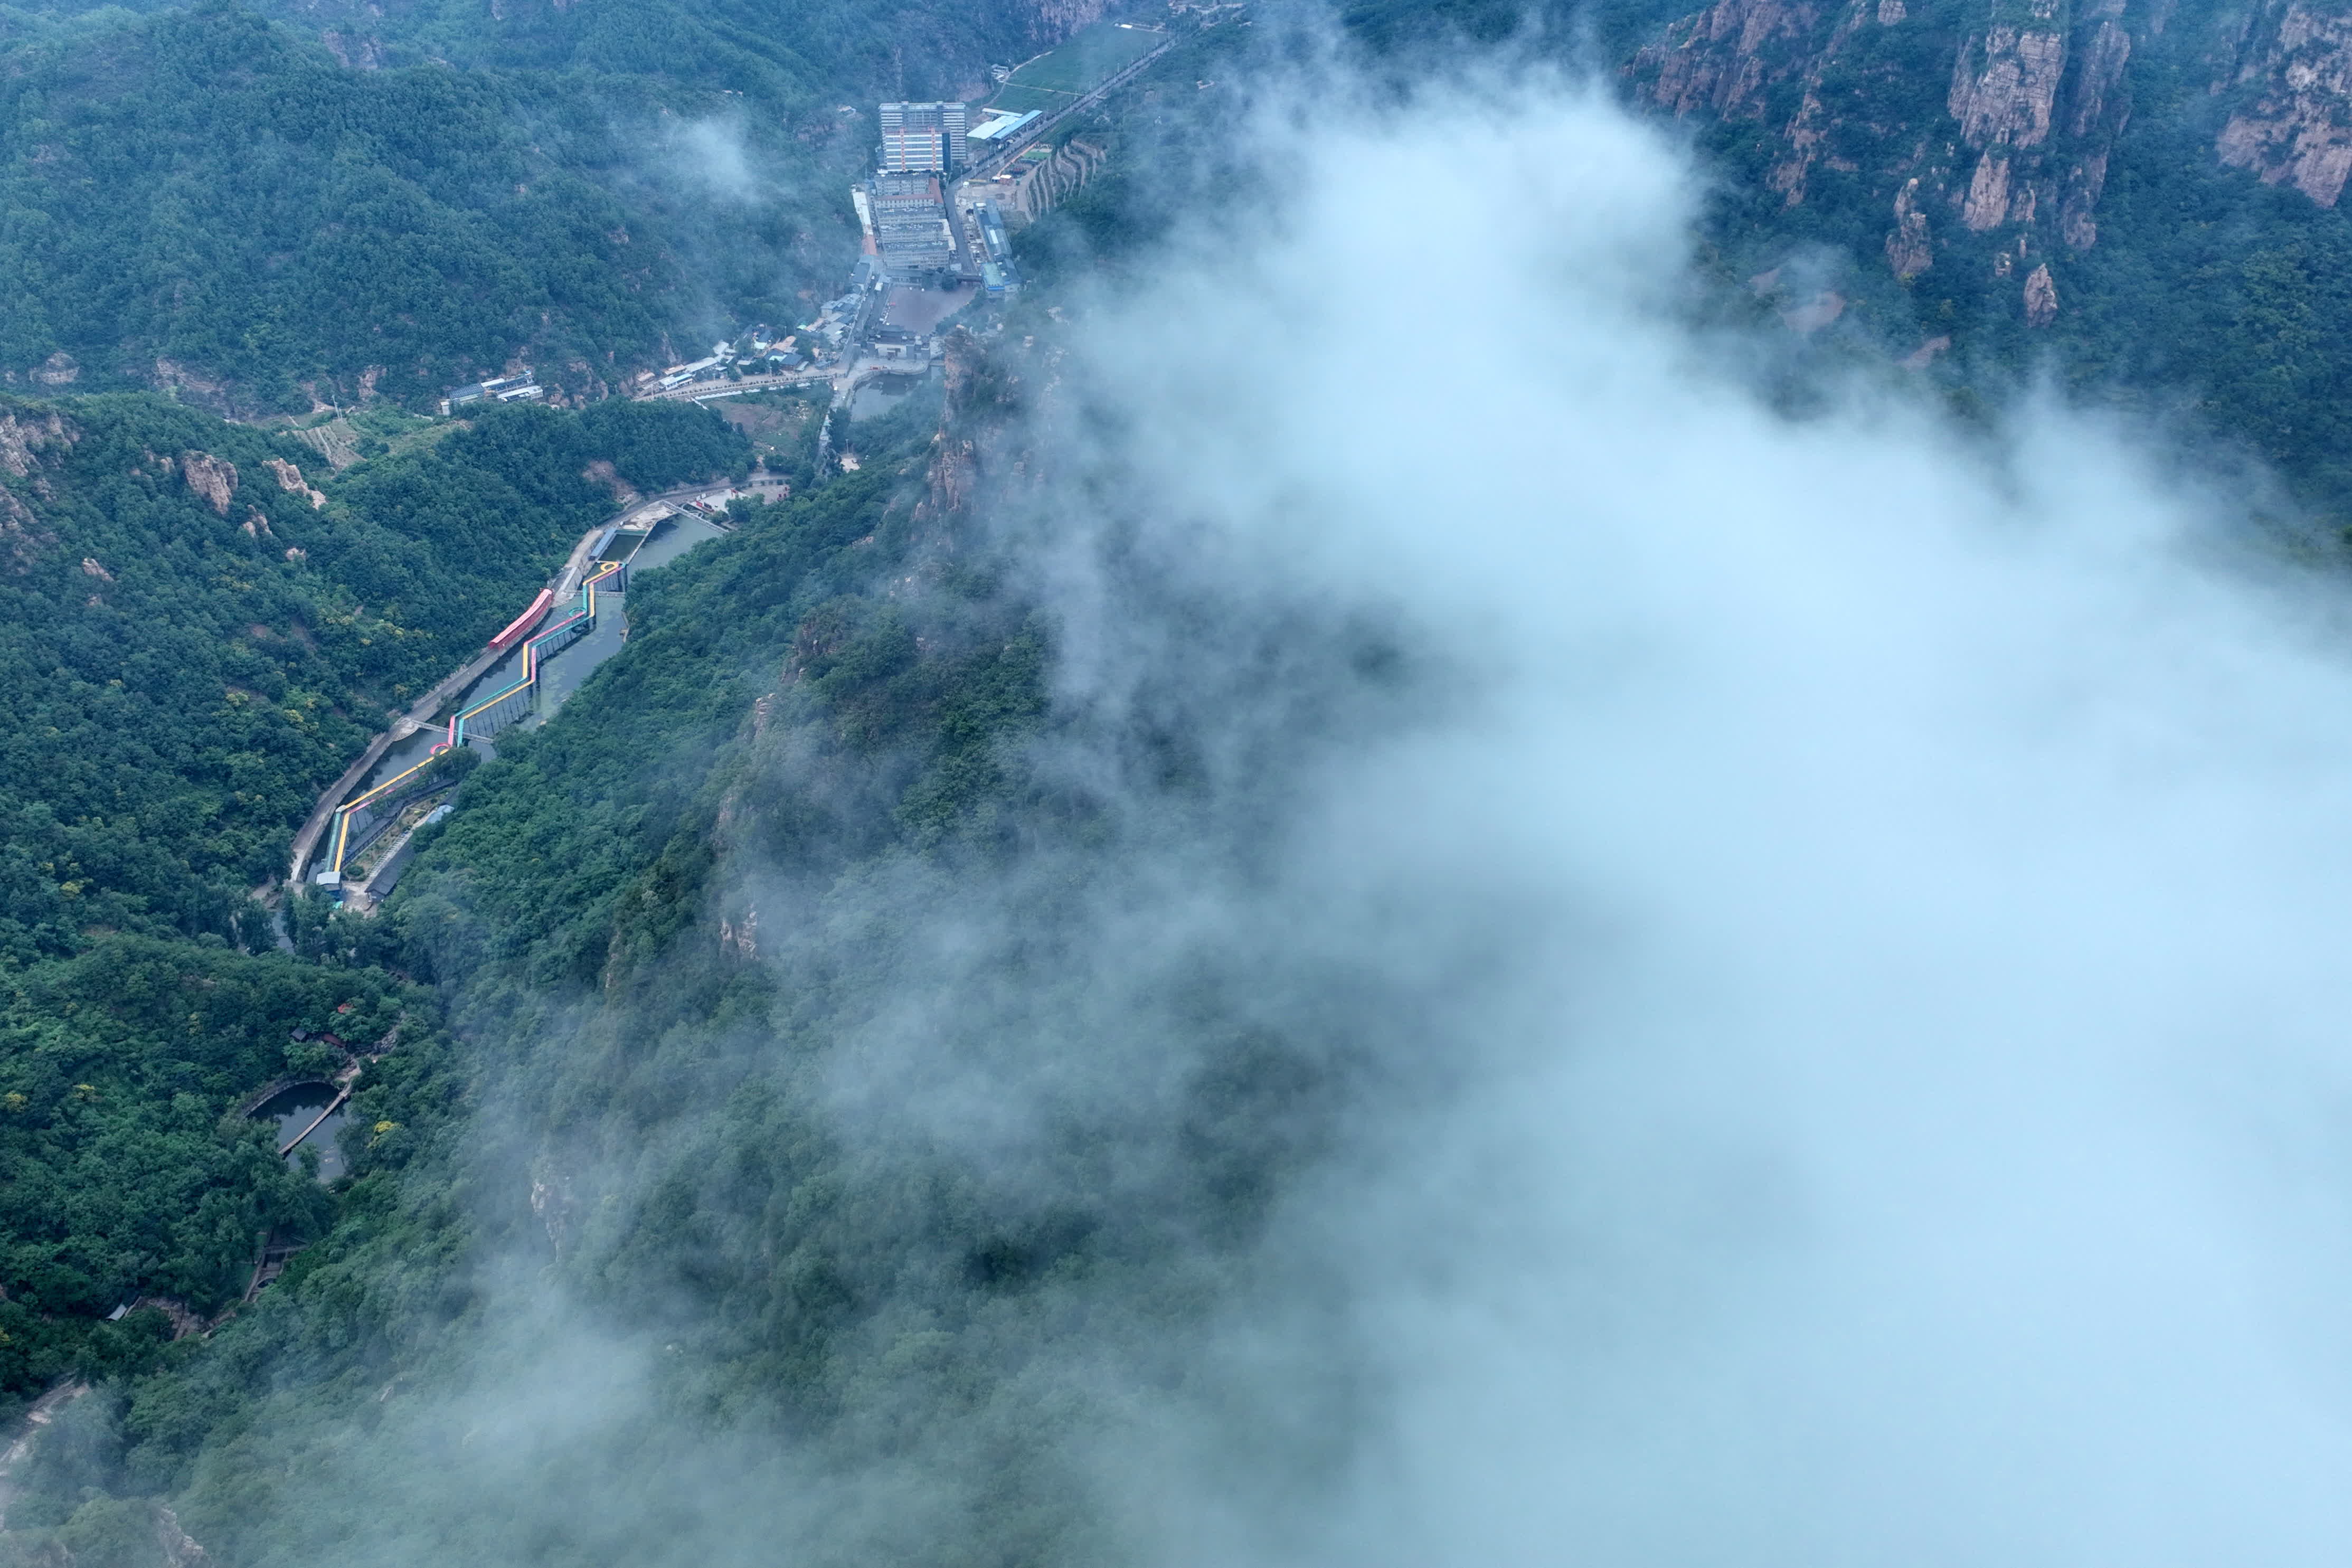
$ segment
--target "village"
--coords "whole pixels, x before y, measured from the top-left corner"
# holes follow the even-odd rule
[[[1106,20],[1020,67],[992,67],[997,90],[981,106],[960,101],[888,102],[877,105],[873,169],[849,193],[860,230],[860,254],[842,294],[824,301],[810,321],[783,327],[758,322],[695,359],[637,374],[625,394],[636,399],[704,402],[768,390],[824,386],[837,406],[866,386],[924,374],[940,358],[942,328],[976,300],[1010,298],[1023,288],[1011,237],[1088,183],[1108,159],[1106,148],[1076,129],[1088,113],[1174,45],[1174,29]],[[450,389],[440,405],[445,416],[476,403],[541,401],[546,390],[526,373]]]

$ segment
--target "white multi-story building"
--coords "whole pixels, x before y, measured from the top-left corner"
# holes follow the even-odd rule
[[[899,102],[880,104],[881,168],[885,173],[945,173],[966,163],[967,105],[958,102]]]

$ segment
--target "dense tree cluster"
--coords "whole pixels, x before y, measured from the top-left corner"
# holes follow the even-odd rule
[[[583,471],[600,459],[647,489],[744,468],[750,447],[724,421],[692,406],[613,404],[584,417],[538,407],[493,408],[467,427],[331,478],[309,447],[147,396],[124,395],[0,408],[25,472],[0,476],[0,957],[70,952],[91,929],[230,935],[246,890],[282,874],[287,844],[315,797],[397,708],[459,665],[528,600],[579,536],[613,510],[613,490]],[[309,499],[313,472],[326,505]]]
[[[114,937],[75,957],[10,971],[0,982],[0,1400],[13,1404],[68,1373],[122,1373],[151,1360],[163,1306],[110,1324],[110,1310],[153,1299],[189,1322],[210,1319],[238,1300],[255,1268],[264,1237],[300,1243],[324,1233],[336,1204],[303,1168],[278,1158],[267,1124],[237,1120],[234,1113],[257,1090],[280,1079],[324,1077],[346,1066],[347,1052],[321,1037],[429,1057],[433,1045],[431,1000],[380,973],[299,964],[276,953],[246,957],[219,945]],[[406,1076],[394,1065],[374,1071],[383,1083]]]

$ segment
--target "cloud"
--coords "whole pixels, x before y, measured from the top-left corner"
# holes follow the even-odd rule
[[[662,140],[660,160],[671,175],[683,180],[695,193],[737,205],[748,205],[773,196],[771,181],[756,169],[739,124],[721,119],[701,119],[667,124]]]
[[[2043,397],[1988,441],[1876,380],[1832,383],[1805,419],[1775,412],[1749,373],[1780,349],[1691,324],[1696,175],[1669,144],[1582,88],[1542,76],[1453,80],[1397,100],[1328,76],[1271,87],[1236,130],[1253,177],[1082,308],[1045,416],[987,505],[1014,582],[1060,628],[1055,719],[1026,757],[1032,802],[989,855],[863,865],[823,832],[888,805],[782,720],[729,832],[750,846],[771,785],[807,853],[793,866],[733,850],[777,1007],[544,1022],[513,1076],[551,1084],[478,1125],[486,1191],[564,1162],[568,1299],[535,1253],[482,1268],[439,1366],[463,1400],[387,1388],[373,1443],[305,1444],[298,1461],[343,1500],[313,1544],[378,1563],[568,1552],[639,1562],[1118,1560],[1174,1564],[2039,1564],[2333,1561],[2347,1536],[2346,914],[2352,884],[2352,680],[2331,589],[2281,570],[2234,519],[2226,485],[2186,483],[2131,433]]]
[[[2218,489],[2187,485],[2132,433],[2044,397],[2019,408],[1992,447],[1953,431],[1924,403],[1857,384],[1801,422],[1768,408],[1738,374],[1748,349],[1685,324],[1694,177],[1664,142],[1586,90],[1527,79],[1462,84],[1375,107],[1329,89],[1305,120],[1261,119],[1271,233],[1218,231],[1093,310],[1070,399],[1108,439],[1088,495],[1114,497],[1045,576],[1071,630],[1070,699],[1118,711],[1179,668],[1228,700],[1227,652],[1138,608],[1134,552],[1171,597],[1386,620],[1420,663],[1426,711],[1306,761],[1249,879],[1202,884],[1267,972],[1344,960],[1411,1004],[1329,1153],[1279,1206],[1268,1284],[1234,1300],[1180,1463],[1124,1482],[1146,1554],[1169,1562],[1785,1563],[2328,1561],[2351,1531],[2352,1370],[2333,1326],[2347,1296],[2347,914],[2352,914],[2352,685],[2333,587],[2276,571]],[[1253,1502],[1230,1455],[1282,1426],[1295,1367],[1331,1361],[1364,1389],[1316,1483]],[[1253,790],[1245,746],[1223,784]],[[1266,720],[1237,703],[1228,737]]]

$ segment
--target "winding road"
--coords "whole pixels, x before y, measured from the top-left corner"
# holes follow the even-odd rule
[[[293,841],[288,875],[289,889],[299,889],[304,872],[335,812],[394,743],[441,721],[444,710],[511,649],[487,646],[394,718],[390,728],[376,736],[349,769],[322,793]],[[659,508],[674,508],[734,494],[731,483],[678,488],[638,500],[583,534],[546,588],[558,603],[577,590],[592,550],[607,529],[636,521]]]

